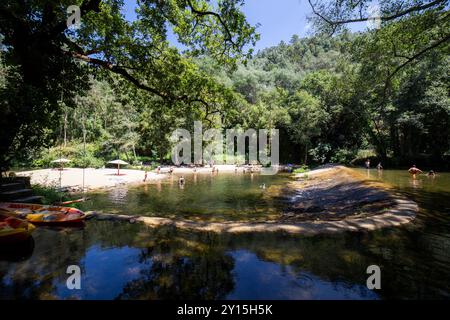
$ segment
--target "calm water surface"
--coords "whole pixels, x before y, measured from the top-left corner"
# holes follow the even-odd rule
[[[422,176],[414,182],[405,171],[386,171],[380,176],[374,171],[360,171],[371,178],[384,180],[419,203],[420,213],[415,222],[405,227],[369,232],[309,237],[291,236],[279,233],[253,233],[236,235],[188,232],[166,227],[151,229],[143,225],[113,222],[89,221],[83,228],[59,229],[39,228],[34,232],[32,242],[7,250],[0,248],[0,299],[51,299],[393,299],[450,299],[450,174],[441,174],[433,179]],[[221,174],[217,176],[189,176],[184,189],[179,188],[175,179],[152,185],[129,188],[120,187],[106,192],[93,194],[90,201],[81,205],[82,210],[102,210],[106,212],[188,218],[205,220],[244,219],[261,220],[282,210],[286,202],[270,195],[288,181],[288,176],[229,175]],[[380,265],[382,272],[382,290],[373,291],[366,289],[366,267],[372,264]],[[81,290],[67,290],[67,265],[78,265],[82,268]]]

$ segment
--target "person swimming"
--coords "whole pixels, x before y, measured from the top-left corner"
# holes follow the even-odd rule
[[[181,176],[179,179],[179,185],[181,186],[185,184],[185,181],[184,176]]]
[[[412,175],[413,179],[415,179],[417,174],[423,173],[424,172],[415,166],[417,165],[413,165],[409,170],[408,168],[408,172]]]
[[[427,175],[429,177],[435,177],[436,175],[437,174],[433,171],[435,170],[430,170]]]

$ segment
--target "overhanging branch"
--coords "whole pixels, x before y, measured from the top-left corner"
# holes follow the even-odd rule
[[[332,26],[336,26],[346,24],[359,22],[363,22],[374,19],[378,19],[382,21],[387,21],[394,20],[401,17],[414,12],[425,10],[443,3],[447,2],[447,0],[436,0],[426,4],[414,6],[407,9],[388,16],[370,17],[363,17],[352,19],[340,20],[334,21],[330,18],[328,18],[323,14],[321,14],[311,0],[308,1],[312,9],[313,14],[319,17],[327,23]]]

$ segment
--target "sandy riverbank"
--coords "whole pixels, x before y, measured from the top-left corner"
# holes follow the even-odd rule
[[[93,189],[108,188],[123,184],[133,184],[144,183],[145,171],[137,170],[121,169],[119,177],[117,174],[117,169],[98,169],[86,168],[84,171],[84,186],[88,189]],[[69,168],[62,170],[46,169],[20,172],[16,174],[19,176],[29,176],[31,179],[31,184],[37,184],[45,186],[59,187],[78,190],[82,188],[83,184],[83,169],[75,168]],[[150,182],[164,179],[168,176],[165,174],[157,174],[153,172],[148,172],[146,181]]]
[[[117,169],[100,169],[86,168],[84,171],[84,185],[87,190],[108,188],[124,184],[139,184],[144,183],[145,171],[141,170],[120,169],[120,176],[117,175]],[[77,168],[65,168],[64,170],[46,169],[18,172],[16,176],[27,176],[31,178],[31,184],[37,184],[52,187],[62,188],[72,190],[81,190],[83,185],[83,169]],[[167,178],[172,167],[174,175],[179,176],[186,174],[212,174],[212,167],[206,167],[195,168],[187,167],[176,167],[162,166],[159,175],[156,170],[148,171],[146,182],[149,183]],[[250,170],[246,167],[237,167],[234,165],[215,165],[215,174],[241,172]],[[255,171],[259,170],[255,166]]]

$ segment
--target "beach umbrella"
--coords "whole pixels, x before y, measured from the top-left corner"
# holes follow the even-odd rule
[[[61,168],[63,168],[64,164],[70,162],[71,162],[71,160],[64,158],[61,158],[51,161],[51,163],[56,163],[60,164]]]
[[[107,162],[110,164],[116,164],[117,166],[117,175],[120,175],[120,165],[128,165],[128,163],[119,159],[117,159],[115,160]]]

